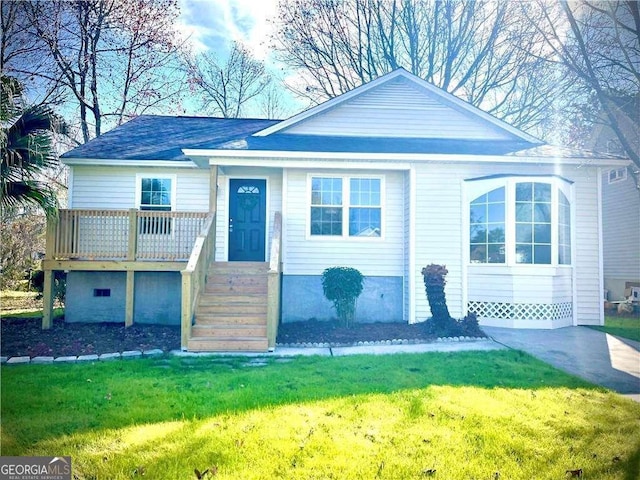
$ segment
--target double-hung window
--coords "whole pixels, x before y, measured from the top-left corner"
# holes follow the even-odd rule
[[[326,177],[314,175],[311,179],[310,236],[347,237],[380,237],[382,233],[382,178],[337,176]]]
[[[173,210],[173,202],[175,194],[175,176],[138,176],[138,207],[142,211],[169,212]],[[161,215],[156,216],[151,214],[151,215],[141,217],[139,228],[141,234],[171,234],[171,218]]]
[[[474,264],[537,265],[571,265],[571,205],[569,199],[569,182],[557,177],[523,178],[506,176],[471,180],[468,187],[471,199],[469,203],[469,261]]]

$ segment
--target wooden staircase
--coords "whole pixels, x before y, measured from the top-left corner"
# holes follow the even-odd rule
[[[259,351],[266,352],[268,348],[267,330],[268,284],[269,263],[261,262],[215,262],[210,265],[205,290],[201,293],[195,312],[195,322],[191,329],[191,335],[188,341],[188,351]]]

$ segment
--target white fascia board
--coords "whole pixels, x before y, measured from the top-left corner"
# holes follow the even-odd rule
[[[197,164],[190,160],[186,161],[151,160],[128,160],[106,159],[80,158],[66,158],[61,159],[62,163],[70,166],[79,165],[104,166],[120,166],[143,167],[181,168],[199,168]]]
[[[207,157],[210,165],[253,165],[252,160],[259,160],[255,165],[279,167],[295,167],[295,161],[312,162],[339,161],[355,162],[360,161],[376,163],[381,162],[392,164],[396,162],[428,162],[451,163],[501,163],[524,164],[553,164],[595,166],[626,166],[629,162],[623,159],[595,158],[584,158],[542,157],[506,155],[479,155],[400,153],[378,153],[291,151],[216,150],[192,149],[184,149],[183,153],[189,157]]]
[[[280,131],[305,120],[322,112],[330,109],[354,97],[364,93],[377,86],[401,75],[409,73],[401,69],[399,69],[382,76],[372,81],[355,88],[334,98],[291,117],[253,134],[253,136],[262,137]]]

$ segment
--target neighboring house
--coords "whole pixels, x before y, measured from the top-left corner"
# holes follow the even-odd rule
[[[420,322],[431,316],[420,270],[429,263],[445,264],[448,270],[446,293],[450,314],[459,318],[473,310],[483,324],[520,328],[544,328],[603,323],[600,189],[602,170],[625,165],[621,161],[549,146],[401,69],[286,120],[263,120],[141,116],[62,156],[71,169],[69,210],[60,212],[59,223],[50,225],[45,271],[68,270],[66,321],[182,322],[183,347],[191,350],[272,349],[278,323],[335,317],[330,304],[322,295],[321,274],[329,266],[357,267],[367,279],[355,313],[358,321]],[[48,310],[42,324],[51,322]]]
[[[621,301],[629,297],[630,287],[640,287],[640,190],[633,172],[640,179],[639,169],[629,161],[627,165],[604,170],[602,174],[603,249],[604,285],[609,301]],[[636,153],[640,153],[640,95],[629,98],[618,98],[614,99],[619,127],[630,142]],[[614,132],[602,122],[595,126],[587,146],[588,150],[623,156],[624,152]]]

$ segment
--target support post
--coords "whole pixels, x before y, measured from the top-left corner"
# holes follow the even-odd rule
[[[217,193],[218,171],[218,165],[210,165],[210,181],[209,204],[209,212],[214,214],[217,210]]]
[[[135,280],[135,271],[126,271],[126,289],[125,312],[125,327],[129,327],[133,325],[134,315],[134,302]]]
[[[53,304],[54,276],[52,270],[44,270],[43,301],[43,306],[42,329],[50,329],[52,325],[53,313]],[[56,246],[55,243],[56,238],[57,218],[47,218],[45,260],[51,260],[54,258]]]
[[[192,311],[192,275],[190,271],[182,271],[182,293],[181,316],[181,349],[185,352],[188,348],[188,341],[191,335],[191,328],[193,312]]]
[[[275,348],[277,334],[280,317],[280,273],[271,269],[268,273],[267,286],[268,295],[267,300],[267,333],[268,347],[269,351],[273,351]]]
[[[52,325],[53,311],[53,288],[54,276],[52,270],[44,270],[43,306],[42,330],[50,329]]]
[[[137,209],[129,209],[129,219],[128,242],[128,247],[127,260],[132,261],[136,259],[137,243]]]

